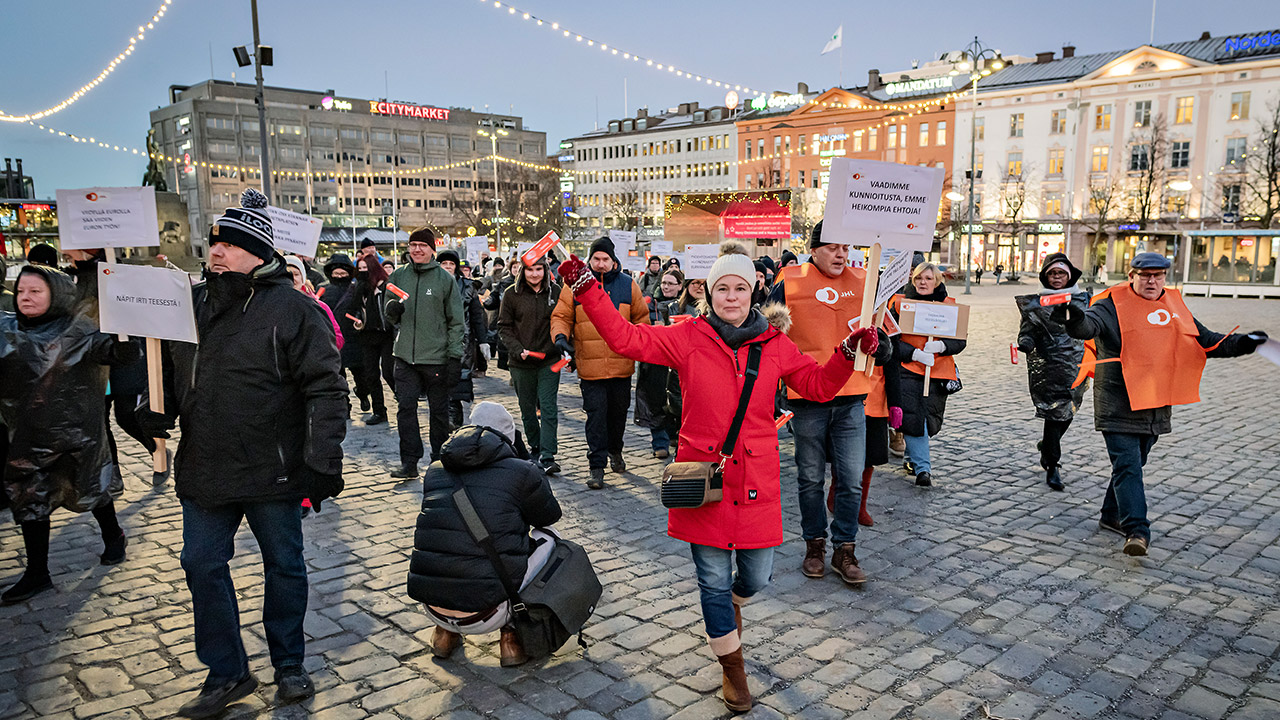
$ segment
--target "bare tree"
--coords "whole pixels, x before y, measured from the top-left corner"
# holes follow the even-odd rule
[[[1129,140],[1127,212],[1132,221],[1145,230],[1152,219],[1159,219],[1167,173],[1167,166],[1165,160],[1169,150],[1169,138],[1165,116],[1158,115],[1148,129],[1134,133]]]
[[[810,188],[791,188],[791,195],[792,217],[791,224],[791,233],[801,237],[802,247],[807,247],[808,240],[814,226],[822,219],[825,208],[825,190]]]
[[[1121,198],[1119,181],[1115,175],[1094,174],[1090,176],[1088,191],[1088,206],[1083,215],[1083,223],[1091,230],[1086,257],[1089,266],[1084,269],[1087,277],[1093,277],[1098,247],[1107,237],[1109,226],[1114,224]]]
[[[1024,166],[1017,168],[1006,168],[1000,180],[996,182],[995,195],[998,201],[999,220],[997,224],[999,232],[1013,237],[1018,251],[1014,258],[1022,258],[1022,248],[1025,240],[1023,223],[1024,215],[1029,198],[1029,169]],[[1015,272],[1021,268],[1016,267],[1017,263],[1011,263],[1010,271]]]
[[[616,218],[617,228],[625,230],[634,230],[638,228],[643,210],[640,200],[639,180],[630,180],[619,183],[616,191],[605,195],[605,206],[608,213]]]
[[[1245,156],[1245,170],[1242,181],[1245,193],[1245,205],[1251,215],[1257,215],[1261,228],[1270,228],[1280,212],[1280,99],[1270,104],[1266,115],[1259,119],[1258,134]]]

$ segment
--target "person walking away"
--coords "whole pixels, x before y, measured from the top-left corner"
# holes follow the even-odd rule
[[[705,315],[667,327],[632,323],[618,313],[605,287],[575,256],[561,264],[562,277],[602,339],[622,357],[673,367],[681,375],[684,413],[676,462],[719,462],[723,473],[723,499],[694,508],[668,510],[668,535],[690,544],[708,641],[722,668],[722,697],[729,710],[742,713],[753,706],[743,661],[741,607],[768,584],[772,573],[774,548],[782,543],[780,470],[771,389],[783,380],[807,399],[822,402],[833,398],[852,373],[855,347],[875,353],[877,337],[873,330],[857,330],[831,348],[822,365],[799,350],[776,325],[785,325],[788,316],[775,306],[768,317],[750,304],[755,269],[748,256],[733,252],[719,256],[708,273],[709,307]],[[754,377],[736,438],[726,444],[742,396],[747,393],[747,377]]]
[[[176,420],[182,424],[175,468],[175,488],[182,505],[183,545],[181,559],[192,601],[196,655],[210,670],[198,695],[180,707],[177,714],[190,718],[210,718],[257,687],[241,637],[237,594],[228,565],[236,550],[236,533],[246,519],[263,556],[262,622],[280,700],[287,703],[311,696],[315,690],[303,665],[308,584],[303,554],[301,499],[309,497],[315,509],[342,490],[342,443],[346,430],[348,394],[331,326],[314,301],[293,290],[284,259],[275,250],[266,196],[251,188],[243,192],[240,207],[227,209],[211,226],[209,264],[204,281],[192,289],[199,343],[166,343],[174,371],[165,377],[166,414],[139,407],[139,420],[155,437],[167,437]]]
[[[670,458],[671,431],[673,423],[668,415],[668,404],[667,397],[672,371],[665,366],[639,362],[636,373],[636,389],[635,424],[650,429],[652,457],[663,460]],[[663,317],[659,308],[668,310],[678,297],[682,285],[680,271],[674,270],[662,274],[653,295],[647,298],[650,324],[670,324],[669,319]]]
[[[862,494],[861,482],[866,460],[866,428],[864,404],[872,385],[864,372],[853,372],[833,398],[817,403],[805,400],[798,388],[787,387],[788,406],[794,414],[795,456],[802,535],[807,547],[801,570],[806,577],[822,578],[826,571],[826,541],[829,530],[833,548],[831,567],[847,585],[866,583],[866,576],[856,557],[859,508]],[[784,305],[793,317],[786,334],[804,354],[818,361],[847,334],[850,319],[859,317],[867,271],[847,266],[848,245],[823,242],[821,221],[812,230],[809,244],[811,256],[809,262],[783,270],[770,295],[770,301]],[[833,467],[835,509],[829,521],[823,490],[828,459]],[[878,356],[867,361],[889,362],[892,351],[887,335],[880,344],[877,330],[870,330],[877,339]]]
[[[1073,304],[1056,306],[1051,316],[1074,338],[1094,341],[1097,349],[1087,348],[1081,373],[1095,373],[1094,396],[1095,428],[1102,433],[1113,469],[1101,510],[1100,528],[1125,536],[1124,555],[1146,556],[1151,538],[1144,484],[1144,467],[1159,436],[1171,432],[1172,406],[1199,402],[1199,385],[1206,358],[1228,358],[1250,354],[1268,339],[1265,331],[1224,335],[1209,330],[1193,317],[1177,290],[1164,287],[1170,260],[1155,251],[1135,254],[1126,283],[1115,285],[1094,296],[1087,310]]]
[[[409,295],[403,301],[393,293],[386,300],[385,310],[388,320],[400,325],[393,348],[395,359],[395,391],[398,408],[397,421],[400,444],[400,467],[391,473],[392,478],[407,479],[418,477],[417,465],[424,453],[417,411],[419,398],[425,391],[429,408],[431,460],[438,459],[440,448],[449,434],[449,395],[460,378],[463,343],[464,308],[456,280],[434,260],[436,237],[430,229],[420,228],[409,235],[409,262],[396,269],[387,281]]]
[[[353,323],[362,347],[362,364],[366,373],[366,383],[370,389],[374,413],[364,419],[365,425],[379,425],[387,422],[387,410],[384,399],[383,380],[394,395],[394,368],[392,351],[395,337],[394,327],[387,320],[384,309],[386,294],[385,287],[388,276],[386,268],[367,255],[357,261],[356,293],[360,310],[357,314],[360,320]]]
[[[561,509],[552,492],[547,475],[514,445],[515,423],[503,406],[487,401],[475,405],[470,424],[455,431],[442,448],[440,462],[433,462],[424,475],[422,509],[418,517],[408,579],[408,595],[425,604],[428,615],[436,625],[431,643],[432,655],[445,660],[462,644],[462,635],[480,635],[499,630],[500,666],[507,667],[522,665],[529,660],[512,624],[512,606],[487,552],[472,538],[452,497],[459,482],[492,538],[510,582],[523,590],[545,565],[555,545],[555,537],[547,528],[561,519]]]
[[[1060,473],[1061,441],[1082,402],[1086,384],[1072,386],[1084,354],[1084,341],[1071,337],[1063,324],[1051,318],[1053,307],[1041,306],[1040,301],[1043,296],[1066,293],[1071,295],[1071,302],[1082,308],[1088,305],[1089,293],[1077,286],[1081,273],[1063,253],[1053,253],[1046,257],[1039,275],[1042,288],[1039,293],[1014,297],[1021,315],[1017,346],[1026,356],[1029,388],[1036,416],[1044,420],[1042,438],[1037,444],[1040,454],[1040,464],[1046,473],[1045,482],[1051,490],[1061,491],[1065,488]]]
[[[902,431],[905,444],[905,470],[914,477],[917,486],[930,487],[934,480],[929,439],[940,431],[944,419],[948,383],[959,380],[954,357],[965,349],[967,341],[956,339],[929,339],[925,336],[903,333],[894,338],[895,359],[901,364]],[[903,294],[894,296],[889,304],[896,319],[902,299],[954,303],[954,299],[949,297],[939,269],[933,263],[921,262],[911,271],[911,283]],[[932,367],[929,396],[923,396],[925,367]]]
[[[662,265],[662,260],[660,256],[654,255],[650,255],[644,272],[638,280],[642,295],[648,298],[652,298],[659,292],[661,279]]]
[[[77,292],[69,275],[42,265],[28,265],[19,272],[14,312],[0,313],[0,424],[7,428],[3,470],[4,492],[15,521],[21,529],[28,564],[21,578],[0,596],[4,605],[22,602],[53,587],[48,565],[51,514],[58,508],[94,514],[105,546],[99,562],[105,566],[123,562],[127,540],[117,520],[113,502],[124,490],[108,444],[105,401],[107,377],[101,366],[130,363],[141,355],[134,340],[121,341],[99,332],[95,322],[71,311]]]
[[[606,460],[614,473],[627,471],[622,452],[630,400],[634,361],[611,350],[569,288],[564,287],[553,313],[550,331],[557,347],[574,360],[580,380],[583,408],[587,415],[586,432],[590,478],[587,484],[590,489],[603,489]],[[607,237],[600,237],[591,246],[588,258],[591,271],[608,295],[619,315],[634,324],[648,324],[648,309],[637,283],[621,272],[612,241]]]
[[[996,281],[995,284],[999,286],[1005,267],[1001,264],[997,264],[994,269],[995,277]]]
[[[316,292],[320,300],[329,307],[343,334],[345,342],[341,352],[342,371],[344,375],[349,371],[352,378],[355,392],[360,404],[360,411],[366,413],[371,410],[371,391],[363,364],[363,349],[352,318],[361,310],[355,279],[357,268],[346,254],[336,253],[324,266],[324,273],[329,282]]]
[[[557,401],[560,373],[550,368],[561,359],[561,351],[551,339],[551,317],[561,293],[561,286],[553,280],[548,262],[544,256],[531,266],[522,266],[512,286],[503,296],[500,307],[498,324],[500,341],[506,348],[509,359],[509,371],[518,400],[524,434],[535,460],[550,474],[559,474],[561,469],[555,458],[558,452],[558,410]]]
[[[451,427],[457,429],[465,424],[463,403],[474,403],[473,375],[476,369],[476,359],[481,344],[487,345],[488,330],[485,313],[470,281],[459,273],[459,257],[456,251],[447,249],[438,254],[437,261],[447,272],[454,276],[463,304],[465,320],[463,324],[463,350],[459,380],[450,393],[449,410]]]

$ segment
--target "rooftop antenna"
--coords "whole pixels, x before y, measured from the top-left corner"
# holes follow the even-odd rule
[[[1152,0],[1152,6],[1151,23],[1150,30],[1149,45],[1154,45],[1154,34],[1156,19],[1157,0]]]

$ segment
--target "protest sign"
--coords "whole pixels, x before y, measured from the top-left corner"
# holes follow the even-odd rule
[[[523,257],[526,252],[536,244],[532,242],[519,242],[516,248],[516,252],[517,256]]]
[[[623,271],[630,271],[635,277],[645,272],[646,258],[635,256],[626,255],[620,257]]]
[[[521,260],[526,266],[531,266],[536,263],[550,251],[560,243],[560,238],[555,231],[548,231],[538,242],[531,244],[529,248],[520,254]]]
[[[900,303],[899,323],[903,333],[926,336],[928,341],[932,341],[939,337],[953,339],[963,339],[967,337],[969,306],[950,303],[931,302],[911,300]],[[928,397],[932,367],[925,367],[923,395]]]
[[[655,255],[667,256],[674,252],[673,245],[673,241],[661,240],[653,240],[650,244],[650,254]]]
[[[609,237],[615,247],[616,254],[620,257],[635,249],[637,236],[636,231],[614,230],[609,230]]]
[[[154,187],[93,188],[66,190],[57,190],[59,240],[61,250],[156,246],[160,244]]]
[[[306,257],[315,257],[323,225],[320,219],[269,205],[267,211],[272,223],[273,241],[277,249]]]
[[[489,244],[488,237],[468,237],[466,240],[466,259],[472,266],[476,266],[480,263],[482,254],[487,253],[489,249]]]
[[[181,271],[149,266],[98,264],[100,322],[101,332],[194,343],[197,341],[189,275]]]
[[[878,308],[887,303],[906,283],[910,276],[912,253],[897,253],[889,262],[881,272],[876,294],[874,306]]]
[[[1256,349],[1256,353],[1276,365],[1280,367],[1280,341],[1269,338]]]
[[[686,278],[707,280],[711,268],[718,256],[719,244],[693,244],[685,247],[683,268]]]
[[[913,166],[876,161],[836,157],[832,160],[829,186],[824,215],[822,238],[824,242],[868,246],[877,240],[884,245],[906,250],[930,251],[940,202],[944,172],[941,168]]]

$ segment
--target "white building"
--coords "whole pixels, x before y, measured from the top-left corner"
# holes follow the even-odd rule
[[[1232,248],[1185,248],[1180,233],[1240,220],[1246,223],[1257,204],[1247,191],[1245,154],[1280,99],[1280,31],[1228,37],[1202,36],[1199,40],[1079,56],[1068,46],[1060,57],[1042,52],[1032,63],[1014,64],[979,81],[976,106],[971,93],[957,103],[953,185],[967,194],[971,130],[977,125],[975,164],[982,174],[974,190],[979,197],[974,228],[973,261],[989,270],[999,263],[1012,270],[1036,270],[1046,253],[1064,251],[1088,273],[1096,266],[1123,271],[1134,252],[1146,248],[1174,255],[1185,251],[1234,256]],[[1250,241],[1255,267],[1280,253],[1280,247]],[[968,204],[959,203],[962,218]],[[1105,242],[1090,243],[1095,235]]]

